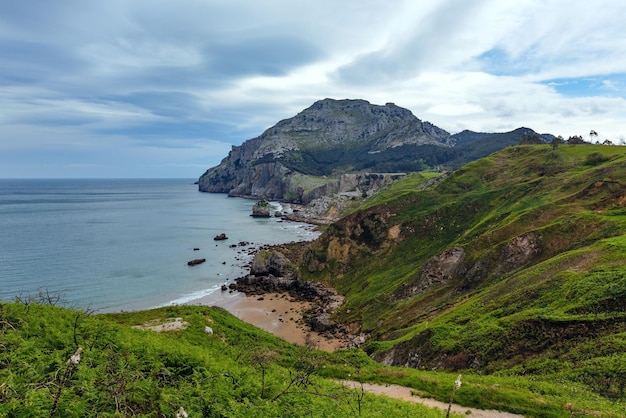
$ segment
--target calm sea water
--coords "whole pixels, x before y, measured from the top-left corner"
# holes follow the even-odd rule
[[[259,245],[314,239],[318,235],[309,225],[281,221],[276,218],[262,219],[249,217],[254,201],[198,192],[192,180],[30,180],[0,180],[0,300],[11,301],[17,298],[37,297],[40,291],[60,296],[64,305],[84,309],[93,309],[100,312],[143,309],[175,303],[183,303],[209,295],[218,299],[221,293],[220,286],[243,274],[253,245],[230,247],[243,241]],[[207,258],[205,264],[189,267],[186,262],[196,258]],[[224,241],[214,241],[213,237],[223,232],[229,237]]]

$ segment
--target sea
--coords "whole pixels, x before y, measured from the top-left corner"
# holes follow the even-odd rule
[[[314,240],[319,234],[311,225],[287,221],[276,217],[264,218],[250,217],[255,200],[229,197],[225,194],[201,193],[192,179],[0,179],[0,301],[41,301],[93,312],[118,312],[189,303],[200,299],[217,301],[227,296],[221,286],[245,274],[254,250],[262,245]],[[204,257],[207,262],[189,267],[187,261]],[[277,202],[270,202],[275,211],[287,211]],[[228,237],[218,242],[213,238],[222,232]]]

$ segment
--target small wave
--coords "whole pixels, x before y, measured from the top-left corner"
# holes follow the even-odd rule
[[[185,295],[166,303],[156,306],[159,307],[173,306],[187,304],[191,302],[208,296],[212,294],[221,289],[222,284],[219,284],[209,288],[196,291],[189,294]]]
[[[281,203],[279,202],[272,201],[270,202],[269,202],[271,207],[276,211],[281,212],[283,211],[283,207]]]

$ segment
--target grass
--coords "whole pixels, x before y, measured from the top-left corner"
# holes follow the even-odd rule
[[[429,188],[423,189],[426,178],[415,174],[380,193],[366,205],[328,229],[303,258],[302,277],[332,284],[346,296],[346,306],[336,316],[372,335],[366,350],[376,358],[425,369],[468,370],[519,377],[529,373],[551,382],[561,382],[585,388],[586,396],[623,403],[626,378],[613,364],[621,358],[621,346],[608,343],[626,331],[625,319],[626,273],[625,256],[626,196],[626,147],[584,146],[561,146],[555,151],[545,146],[519,146],[506,149],[463,167]],[[463,248],[463,261],[447,276],[424,282],[434,257],[453,247]],[[346,247],[350,257],[342,261],[330,258],[324,249],[330,240]],[[606,344],[583,359],[570,362],[569,355],[595,343]],[[405,290],[425,282],[427,287],[412,293]],[[391,228],[401,231],[393,241],[387,238]]]
[[[292,188],[296,189],[300,187],[306,192],[313,190],[317,187],[322,186],[330,182],[338,179],[338,177],[319,176],[315,176],[297,173],[293,173],[290,177],[290,184]]]
[[[600,416],[620,417],[626,409],[626,267],[624,263],[626,244],[626,147],[560,146],[555,152],[545,146],[512,147],[468,165],[426,188],[434,173],[410,175],[368,201],[367,205],[331,226],[303,255],[300,278],[330,283],[347,297],[337,317],[370,336],[364,351],[353,349],[330,354],[291,345],[236,319],[222,309],[203,307],[170,307],[147,311],[99,315],[40,304],[0,303],[0,416],[174,416],[181,406],[192,416],[443,416],[444,412],[342,389],[333,379],[350,379],[412,387],[415,393],[447,402],[457,375],[462,372],[463,382],[454,399],[463,406],[502,410],[538,417]],[[180,316],[191,325],[187,329],[158,334],[132,327],[151,320]],[[463,249],[463,257],[444,274],[445,261],[438,257],[451,248]],[[83,349],[81,364],[72,367],[67,361],[79,346]],[[203,331],[207,325],[214,329],[211,336]],[[369,355],[388,364],[376,363]]]
[[[364,355],[330,354],[292,345],[238,320],[221,309],[204,307],[171,307],[139,312],[98,315],[89,315],[83,312],[32,303],[25,305],[6,303],[0,307],[0,416],[175,416],[181,406],[191,416],[355,416],[360,408],[360,416],[409,416],[442,417],[444,412],[380,397],[360,395],[358,391],[341,387],[320,372],[328,366],[350,360],[352,374],[362,364],[375,368],[375,364]],[[166,317],[181,317],[190,324],[187,329],[160,333],[132,328],[147,321]],[[80,363],[71,366],[67,361],[79,345],[82,349]],[[209,335],[203,332],[208,323],[215,333]]]
[[[56,398],[59,406],[53,416],[174,416],[181,406],[192,416],[402,416],[443,417],[445,412],[372,395],[362,396],[359,390],[349,390],[336,385],[335,379],[348,379],[383,384],[398,384],[413,388],[416,394],[448,402],[456,374],[386,366],[372,360],[362,351],[353,349],[327,353],[291,345],[267,333],[240,321],[221,309],[195,306],[170,307],[147,311],[94,315],[79,311],[32,303],[25,305],[6,303],[1,305],[0,396],[0,416],[49,416]],[[592,393],[581,382],[509,374],[480,375],[463,372],[463,386],[455,393],[455,402],[470,407],[505,410],[532,416],[553,417],[568,416],[564,405],[568,404],[579,414],[601,411],[607,416],[618,416],[625,404],[607,400]],[[160,333],[132,328],[147,321],[169,317],[181,317],[190,324],[187,329]],[[83,350],[80,363],[70,369],[66,360],[76,351],[77,343]],[[203,331],[208,323],[215,332],[210,336]],[[623,349],[623,340],[615,336],[613,343]],[[580,347],[578,356],[585,357],[585,347]],[[615,358],[611,365],[620,364],[621,358]]]

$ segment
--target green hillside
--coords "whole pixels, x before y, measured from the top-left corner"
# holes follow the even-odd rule
[[[364,352],[354,349],[328,353],[301,346],[294,346],[237,319],[222,309],[196,306],[170,307],[138,312],[94,315],[81,311],[34,303],[5,303],[0,306],[0,417],[175,417],[182,407],[189,417],[389,417],[445,417],[445,411],[399,401],[340,386],[337,379],[404,385],[413,388],[413,394],[449,402],[456,374],[384,366],[372,360]],[[464,372],[461,386],[455,394],[454,402],[465,406],[509,411],[535,417],[565,417],[574,412],[579,416],[619,417],[625,405],[596,396],[580,383],[551,382],[530,376],[484,376]],[[175,318],[187,325],[185,329],[157,332],[136,327],[172,323]],[[80,347],[80,358],[72,359]],[[206,326],[211,327],[212,335],[205,332]]]
[[[354,376],[360,369],[375,370],[379,366],[361,352],[347,352],[332,356],[306,347],[296,347],[237,319],[221,309],[204,307],[173,307],[141,312],[98,315],[34,303],[24,304],[7,303],[0,306],[0,417],[131,417],[175,417],[182,407],[189,417],[262,417],[397,416],[444,417],[444,412],[372,395],[364,396],[360,390],[345,388],[323,375],[332,373],[334,377]],[[136,328],[137,325],[167,322],[175,317],[188,324],[186,329],[161,332]],[[80,359],[69,361],[80,347]],[[213,334],[205,333],[205,326],[211,327]]]
[[[50,298],[35,303],[29,298],[17,303],[0,303],[0,417],[124,417],[128,416],[175,417],[182,407],[190,417],[445,417],[445,412],[341,387],[336,379],[410,386],[414,394],[448,402],[459,373],[464,384],[454,393],[454,401],[462,406],[507,411],[530,417],[624,417],[626,405],[626,148],[588,145],[550,147],[545,145],[510,147],[437,180],[434,173],[413,174],[370,199],[367,205],[332,225],[302,253],[299,276],[331,285],[347,296],[336,318],[368,336],[365,347],[329,353],[290,344],[235,318],[222,309],[196,306],[170,307],[147,311],[98,315],[49,305]],[[187,327],[161,332],[137,327],[171,323],[175,317]]]
[[[368,335],[367,353],[388,364],[431,370],[465,371],[502,376],[535,376],[568,384],[583,383],[600,397],[624,400],[626,379],[626,147],[583,145],[566,145],[554,150],[544,145],[511,147],[469,164],[426,190],[418,191],[426,178],[416,174],[375,197],[367,206],[331,226],[303,257],[300,276],[326,283],[347,296],[345,304],[336,315],[339,320]]]

